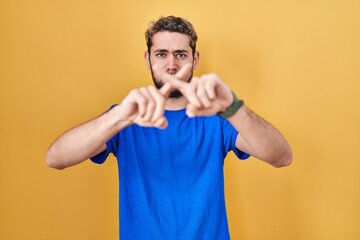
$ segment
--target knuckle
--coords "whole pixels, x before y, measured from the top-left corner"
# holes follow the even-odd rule
[[[141,93],[146,93],[147,91],[148,90],[144,87],[140,87],[139,90]]]
[[[137,102],[140,104],[146,104],[147,103],[147,99],[142,96],[138,96],[137,98]]]
[[[153,85],[151,85],[147,87],[149,90],[157,90],[157,88]]]
[[[139,90],[137,89],[132,89],[129,93],[129,95],[134,95],[138,94]]]
[[[211,78],[218,78],[217,74],[213,73],[210,73],[209,76]]]
[[[200,97],[206,97],[206,92],[205,94],[204,88],[200,87],[202,88],[198,88],[196,93],[198,93],[196,94]]]

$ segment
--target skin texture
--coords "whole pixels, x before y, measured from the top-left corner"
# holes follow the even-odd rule
[[[96,118],[67,131],[63,134],[49,147],[46,158],[47,164],[57,169],[61,169],[78,164],[106,149],[106,143],[113,135],[130,125],[134,124],[157,127],[162,129],[167,127],[168,123],[164,115],[165,109],[170,110],[186,109],[186,113],[190,117],[213,115],[226,110],[232,103],[233,97],[230,89],[221,78],[214,73],[193,77],[193,70],[197,68],[201,55],[197,52],[193,53],[189,45],[189,36],[184,34],[164,31],[156,33],[153,37],[153,45],[149,52],[145,52],[144,56],[146,64],[152,74],[154,85],[134,89],[123,99],[121,103],[109,111]],[[286,140],[276,128],[253,112],[244,104],[235,114],[227,119],[239,132],[236,142],[237,148],[251,155],[276,167],[288,166],[292,160],[292,153],[289,145]]]

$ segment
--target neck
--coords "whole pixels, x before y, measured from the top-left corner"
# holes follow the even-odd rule
[[[186,106],[188,102],[186,98],[183,96],[179,98],[168,98],[165,103],[165,109],[168,110],[177,110],[184,109]]]

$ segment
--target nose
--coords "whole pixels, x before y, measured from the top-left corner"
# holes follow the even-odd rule
[[[167,73],[171,74],[175,74],[178,70],[178,65],[176,60],[174,56],[170,55],[168,60],[167,67]]]

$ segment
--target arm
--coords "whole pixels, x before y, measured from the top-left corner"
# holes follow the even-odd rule
[[[236,147],[245,152],[276,167],[288,166],[292,160],[292,153],[289,145],[286,140],[276,128],[253,112],[244,104],[235,114],[227,119],[239,133],[236,140]],[[232,104],[233,96],[229,88],[217,75],[213,74],[204,75],[200,77],[194,77],[190,83],[183,82],[170,75],[166,74],[162,77],[174,88],[179,89],[188,100],[187,111],[188,116],[204,116],[216,114],[224,111]]]
[[[106,142],[113,136],[124,128],[132,124],[138,124],[144,126],[152,126],[162,128],[166,127],[168,121],[163,117],[165,97],[153,86],[132,90],[124,99],[121,104],[116,106],[100,116],[76,127],[71,129],[63,134],[54,141],[49,148],[46,155],[46,162],[49,166],[57,169],[61,169],[78,164],[100,153],[106,149]],[[165,91],[166,89],[161,90]]]
[[[288,166],[292,161],[292,152],[290,147],[286,140],[276,128],[262,118],[258,116],[245,105],[243,105],[234,115],[228,118],[229,121],[239,133],[236,140],[236,147],[247,153],[276,167]]]
[[[120,107],[116,106],[111,110],[96,118],[73,128],[63,134],[52,143],[49,148],[46,155],[46,163],[51,167],[58,169],[63,169],[80,163],[91,157],[96,155],[106,149],[106,142],[118,131],[125,127],[127,123],[122,119],[121,114],[118,114]]]

